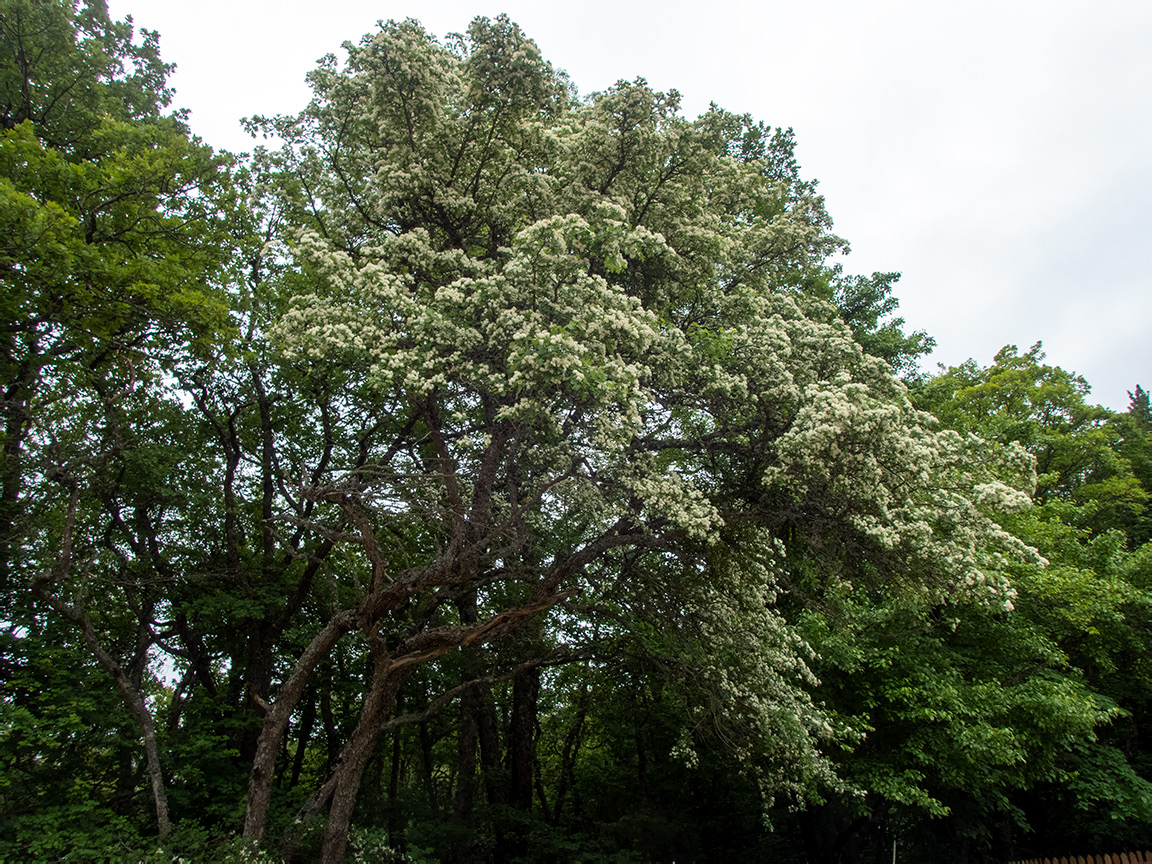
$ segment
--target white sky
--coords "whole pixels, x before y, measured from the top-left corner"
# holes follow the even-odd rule
[[[237,122],[243,115],[299,112],[309,97],[303,78],[319,57],[373,29],[378,19],[415,17],[436,35],[465,30],[472,17],[507,12],[585,94],[640,75],[657,88],[681,91],[685,115],[697,116],[710,102],[796,132],[802,176],[818,179],[838,234],[853,244],[844,267],[851,273],[897,270],[904,274],[896,290],[909,329],[926,329],[939,343],[928,363],[956,364],[971,356],[986,366],[1002,345],[1044,343],[1049,362],[1080,373],[1093,385],[1093,400],[1123,410],[1136,383],[1152,390],[1152,38],[1152,3],[1147,0],[790,0],[786,2],[642,2],[591,0],[575,3],[475,0],[276,2],[265,0],[109,0],[111,14],[160,32],[163,58],[175,64],[176,105],[192,109],[192,129],[213,146],[244,151],[252,146]]]

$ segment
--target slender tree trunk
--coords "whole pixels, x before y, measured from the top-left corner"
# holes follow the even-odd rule
[[[641,727],[637,724],[634,730],[634,736],[637,758],[637,774],[638,800],[646,803],[648,788],[647,757]]]
[[[169,733],[174,733],[179,727],[181,716],[185,702],[185,694],[195,680],[195,671],[189,668],[182,677],[175,690],[170,704],[166,723]]]
[[[0,590],[7,591],[12,587],[10,583],[13,551],[19,549],[19,531],[23,485],[23,443],[30,427],[28,403],[40,374],[40,354],[34,341],[28,348],[27,355],[21,363],[14,359],[15,345],[8,344],[0,357],[0,369],[4,376],[4,389],[0,396],[0,409],[4,422],[2,444],[0,448]]]
[[[91,622],[83,612],[52,595],[42,583],[35,583],[32,589],[55,609],[78,625],[88,646],[101,665],[112,676],[130,712],[140,727],[144,743],[147,766],[157,817],[159,839],[165,840],[170,832],[170,824],[164,779],[156,740],[154,723],[141,691],[134,686],[122,667],[101,645]]]
[[[325,773],[329,773],[335,769],[339,755],[339,744],[332,703],[332,696],[333,676],[331,664],[326,664],[321,688],[320,701],[321,718],[325,736],[325,750],[326,754]]]
[[[559,823],[567,791],[574,782],[574,768],[579,752],[582,729],[587,713],[589,690],[585,683],[577,700],[577,716],[565,739],[561,755],[561,763],[554,809],[552,813],[551,824],[555,825]]]
[[[301,726],[297,742],[297,748],[294,758],[288,786],[290,790],[298,784],[307,748],[316,719],[316,701],[313,697],[305,703],[303,715],[301,719]]]
[[[400,851],[404,851],[404,836],[398,798],[399,786],[401,774],[401,739],[402,731],[399,727],[393,730],[391,762],[388,789],[388,808],[387,827],[390,846]]]
[[[431,810],[436,811],[438,807],[433,771],[433,744],[427,722],[421,722],[418,726],[419,739],[421,750],[421,762],[423,770],[423,777],[428,804]]]
[[[31,583],[30,590],[79,627],[85,641],[100,664],[112,677],[130,712],[137,720],[144,740],[146,759],[157,816],[159,838],[163,841],[171,831],[164,780],[155,735],[155,725],[142,693],[142,689],[125,670],[102,646],[91,621],[81,608],[69,604],[55,596],[49,587],[52,582],[60,582],[70,570],[73,539],[78,507],[79,487],[73,478],[64,482],[70,491],[70,501],[56,566],[54,573],[40,575]],[[138,644],[136,658],[140,667],[139,678],[146,663],[147,645],[142,651]]]

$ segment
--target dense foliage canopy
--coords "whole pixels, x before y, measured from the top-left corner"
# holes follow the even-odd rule
[[[0,467],[0,860],[685,860],[876,861],[892,844],[968,862],[1146,844],[1152,839],[1152,778],[1143,726],[1149,711],[1151,414],[1142,388],[1122,416],[1089,404],[1084,381],[1044,362],[1040,346],[924,376],[917,364],[933,341],[893,318],[895,273],[849,276],[829,258],[846,246],[794,159],[792,134],[713,107],[694,121],[679,115],[678,95],[628,81],[583,98],[509,19],[483,19],[441,42],[414,21],[388,22],[309,74],[314,99],[300,114],[247,121],[280,145],[240,157],[213,153],[172,113],[156,35],[110,19],[101,1],[1,0],[0,18],[0,277],[3,281],[3,452]]]

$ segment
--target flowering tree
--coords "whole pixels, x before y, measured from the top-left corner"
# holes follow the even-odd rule
[[[397,692],[413,668],[539,622],[588,615],[589,625],[546,630],[539,645],[562,653],[633,616],[680,635],[668,645],[699,694],[696,728],[717,730],[749,759],[768,757],[770,793],[830,777],[817,745],[834,730],[811,701],[804,646],[776,611],[777,598],[798,580],[894,582],[925,597],[968,596],[996,606],[1010,603],[1000,566],[1028,551],[988,519],[982,506],[1025,504],[1031,464],[1019,450],[990,451],[976,439],[934,430],[931,418],[914,410],[887,363],[864,353],[832,306],[802,290],[839,247],[818,195],[798,177],[789,136],[714,108],[694,122],[678,116],[678,97],[624,81],[581,102],[513,23],[477,19],[466,34],[441,45],[414,22],[389,23],[348,50],[343,68],[330,56],[311,74],[314,101],[301,116],[258,121],[288,143],[266,159],[281,230],[262,253],[285,268],[277,284],[290,305],[270,332],[285,364],[307,378],[340,378],[346,394],[330,404],[349,414],[369,404],[379,420],[357,456],[302,452],[280,474],[309,512],[286,508],[277,515],[343,555],[326,559],[339,603],[271,693],[249,788],[247,836],[263,833],[277,747],[311,674],[345,633],[361,633],[373,664],[358,723],[310,812],[330,802],[324,859],[340,861],[363,770],[378,732],[391,723]],[[479,674],[443,697],[490,681]],[[996,465],[1015,463],[1015,489]]]

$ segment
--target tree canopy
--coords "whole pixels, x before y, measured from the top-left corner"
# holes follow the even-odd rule
[[[282,144],[239,157],[211,152],[173,112],[156,34],[110,19],[101,2],[2,0],[0,176],[5,325],[0,726],[0,858],[92,860],[348,860],[707,860],[721,853],[799,861],[853,861],[896,837],[923,850],[950,836],[960,861],[1005,855],[1031,826],[1045,842],[1095,843],[1108,810],[1133,844],[1146,841],[1152,806],[1139,730],[1147,708],[1148,468],[1152,429],[1142,388],[1125,416],[1087,404],[1083,379],[1006,347],[987,370],[973,362],[927,377],[916,366],[933,341],[895,317],[894,272],[850,277],[829,259],[846,246],[795,159],[793,134],[714,107],[693,121],[679,114],[679,94],[625,81],[583,98],[508,18],[484,19],[441,41],[412,20],[386,23],[309,73],[313,97],[302,113],[247,121]]]

